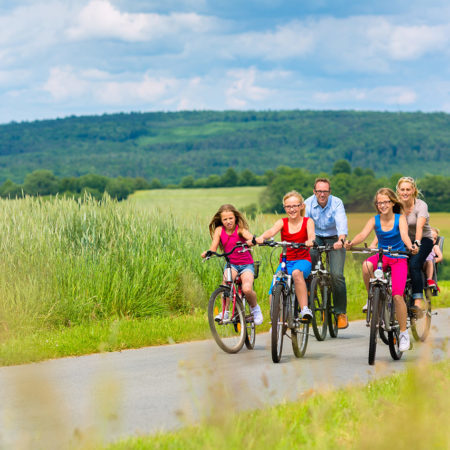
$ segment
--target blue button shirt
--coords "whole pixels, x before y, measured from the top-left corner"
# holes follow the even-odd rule
[[[348,230],[347,219],[344,206],[342,200],[331,195],[328,198],[327,204],[322,208],[319,204],[315,195],[313,195],[305,200],[306,210],[305,215],[312,218],[315,224],[315,234],[322,237],[348,235]]]

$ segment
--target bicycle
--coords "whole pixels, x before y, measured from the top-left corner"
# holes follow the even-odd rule
[[[226,262],[225,269],[226,283],[221,285],[211,294],[208,305],[208,319],[211,332],[214,339],[220,348],[228,353],[236,353],[242,349],[244,343],[249,350],[254,348],[256,335],[255,330],[255,326],[248,302],[242,290],[241,277],[238,275],[233,282],[232,275],[231,264],[228,256],[237,249],[241,248],[241,251],[249,251],[249,247],[243,243],[235,246],[228,252],[224,253],[220,253],[209,251],[206,253],[205,260],[215,257],[224,258]],[[255,262],[255,272],[254,279],[258,278],[259,266],[259,262]]]
[[[332,338],[336,338],[338,334],[337,315],[334,308],[332,287],[331,280],[331,274],[329,270],[330,265],[329,258],[329,252],[334,250],[333,245],[326,245],[320,246],[316,244],[312,247],[318,252],[318,258],[314,268],[311,273],[309,295],[309,306],[313,313],[313,317],[311,322],[313,331],[315,336],[318,341],[323,341],[326,336],[328,326],[329,333]],[[325,254],[325,265],[323,262],[322,254]]]
[[[303,244],[283,241],[279,242],[271,240],[265,240],[262,246],[278,247],[282,247],[282,253],[281,270],[274,274],[273,279],[274,285],[272,291],[272,298],[270,312],[272,328],[271,335],[271,353],[273,362],[278,363],[281,359],[283,344],[283,337],[286,335],[291,341],[294,355],[298,358],[303,357],[306,351],[309,333],[309,321],[305,320],[299,319],[298,315],[299,311],[297,298],[296,298],[292,276],[288,274],[286,265],[287,259],[287,248],[299,249],[307,246]],[[290,335],[286,334],[288,329],[290,330]]]
[[[391,357],[395,360],[401,359],[403,353],[399,349],[399,341],[400,329],[397,321],[395,317],[395,309],[394,300],[392,295],[391,274],[389,268],[385,273],[383,270],[382,257],[384,253],[394,257],[411,254],[408,252],[381,248],[377,249],[352,247],[351,251],[357,253],[374,253],[378,254],[378,258],[377,267],[374,271],[373,276],[369,282],[368,300],[366,318],[366,325],[370,327],[369,346],[368,361],[369,365],[374,365],[376,352],[377,340],[378,335],[389,347]],[[387,339],[385,334],[387,331]]]

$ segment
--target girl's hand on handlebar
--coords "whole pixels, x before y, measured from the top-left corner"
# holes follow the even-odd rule
[[[311,240],[306,240],[305,243],[306,246],[309,247],[313,247],[315,243],[315,241]]]
[[[352,246],[351,241],[347,240],[346,239],[344,246],[346,250],[351,250]]]

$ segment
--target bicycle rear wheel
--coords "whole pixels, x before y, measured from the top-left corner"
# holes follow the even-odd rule
[[[430,328],[431,322],[431,289],[427,288],[425,291],[425,298],[423,299],[425,308],[424,309],[424,313],[422,317],[418,319],[415,315],[411,317],[411,329],[414,339],[418,341],[424,342],[428,336]]]
[[[244,344],[246,333],[246,328],[245,317],[242,303],[239,297],[236,298],[235,310],[233,316],[229,317],[232,312],[233,304],[229,297],[229,289],[224,287],[219,287],[214,291],[209,300],[208,311],[208,319],[211,332],[216,342],[221,349],[228,353],[236,353],[241,349]],[[220,313],[221,317],[215,319]]]
[[[327,316],[328,326],[330,337],[335,338],[338,336],[338,329],[337,316],[335,312],[334,305],[333,294],[332,289],[328,286],[327,293]]]
[[[318,277],[314,277],[311,282],[309,303],[313,314],[312,321],[312,328],[315,336],[318,341],[322,341],[325,339],[327,331],[328,315],[326,310],[327,300],[327,285],[321,288]]]
[[[379,287],[375,286],[373,290],[372,306],[370,326],[369,347],[368,361],[369,365],[374,365],[375,361],[376,350],[378,333],[379,317],[380,304],[381,292]]]
[[[255,343],[255,339],[256,335],[255,330],[255,325],[253,319],[253,315],[251,314],[249,302],[245,301],[245,315],[246,329],[245,344],[246,346],[249,350],[254,349]]]
[[[271,309],[271,320],[272,324],[271,339],[271,349],[272,359],[274,363],[278,363],[281,358],[283,343],[283,339],[285,331],[285,307],[286,301],[284,287],[282,284],[276,284],[273,290],[273,295]]]
[[[394,326],[391,331],[388,332],[388,342],[390,353],[393,359],[395,360],[399,360],[402,356],[403,352],[402,353],[399,349],[399,339],[400,331],[398,326]]]

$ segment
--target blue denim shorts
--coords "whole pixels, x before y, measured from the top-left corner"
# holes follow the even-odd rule
[[[231,264],[232,269],[233,269],[240,275],[243,273],[247,271],[250,271],[254,276],[254,264],[249,264],[239,265]]]
[[[311,262],[307,260],[293,260],[291,261],[287,261],[286,264],[287,271],[289,275],[292,275],[293,271],[296,270],[303,272],[303,276],[305,280],[310,274],[312,267]],[[272,284],[269,291],[269,295],[272,294],[273,284],[274,286],[274,281],[272,281]],[[281,263],[280,263],[275,272],[276,273],[281,270]]]

